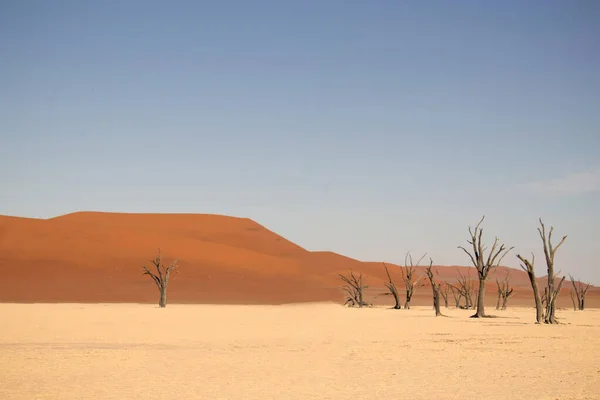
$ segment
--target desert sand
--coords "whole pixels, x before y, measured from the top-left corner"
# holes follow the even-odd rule
[[[0,398],[5,400],[28,399],[158,399],[373,399],[396,398],[427,399],[598,399],[600,379],[600,310],[578,312],[560,309],[557,314],[563,324],[556,326],[534,325],[534,309],[518,308],[493,312],[501,318],[477,320],[467,318],[473,311],[442,309],[449,317],[434,317],[431,307],[417,307],[410,310],[393,310],[386,308],[356,309],[326,304],[264,306],[171,304],[165,309],[145,304],[0,304]]]
[[[351,270],[364,274],[365,282],[369,287],[368,300],[380,304],[390,304],[390,298],[382,296],[386,277],[382,262],[363,262],[331,252],[309,251],[250,219],[208,214],[135,214],[92,212],[79,212],[48,219],[38,219],[0,216],[0,302],[31,303],[129,303],[153,303],[157,301],[154,284],[142,272],[142,266],[155,257],[159,247],[166,263],[178,258],[179,266],[169,285],[169,303],[256,304],[275,304],[328,301],[344,302],[338,274]],[[509,304],[529,306],[533,305],[530,286],[526,273],[520,270],[500,267],[489,277],[487,303],[495,304],[496,278],[503,280],[509,270],[515,293]],[[440,281],[455,282],[458,270],[466,274],[470,269],[472,279],[476,280],[476,270],[463,266],[435,266]],[[416,292],[413,305],[428,305],[431,301],[431,291],[425,288]],[[591,288],[585,301],[588,307],[600,307],[600,288]],[[569,293],[570,283],[566,282],[557,303],[561,307],[571,307]],[[388,264],[396,285],[401,286],[400,272],[397,265]],[[556,267],[569,274],[568,268],[560,264]],[[456,239],[457,245],[465,243],[466,237]],[[419,268],[417,275],[424,276],[423,268]],[[540,286],[545,278],[539,276]]]

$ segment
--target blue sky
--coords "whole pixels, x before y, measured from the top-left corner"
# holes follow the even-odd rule
[[[490,243],[495,234],[521,254],[538,253],[538,272],[543,272],[537,218],[556,226],[556,237],[570,235],[557,257],[557,268],[600,285],[596,253],[600,236],[600,3],[593,1],[462,1],[218,1],[0,1],[0,214],[46,218],[79,210],[214,213],[249,217],[310,250],[332,250],[358,259],[402,262],[405,252],[429,253],[438,264],[467,264],[469,258],[456,247],[465,243],[469,227],[486,214],[485,232]],[[518,267],[515,255],[509,255],[505,264]]]

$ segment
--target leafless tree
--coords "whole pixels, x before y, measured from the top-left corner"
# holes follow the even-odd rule
[[[497,267],[501,262],[504,257],[513,248],[506,249],[504,244],[498,245],[499,239],[496,237],[491,249],[486,257],[484,253],[487,248],[483,245],[482,238],[483,230],[480,226],[485,217],[483,216],[477,225],[474,231],[469,227],[470,238],[467,242],[472,246],[472,252],[461,246],[457,247],[464,251],[470,258],[478,273],[479,281],[479,287],[477,299],[477,308],[476,313],[471,317],[476,318],[486,317],[485,310],[485,283],[488,278],[489,272]]]
[[[539,222],[541,227],[537,229],[540,237],[542,240],[547,269],[547,286],[544,287],[544,294],[540,296],[534,272],[534,266],[535,258],[532,253],[531,261],[517,254],[518,259],[522,262],[521,268],[527,272],[533,289],[536,308],[536,322],[539,323],[543,322],[547,324],[557,324],[559,323],[555,316],[555,302],[565,279],[565,275],[557,282],[557,278],[554,269],[554,260],[555,254],[558,249],[565,241],[567,237],[566,234],[555,248],[552,244],[552,239],[553,227],[552,225],[547,235],[544,223],[543,223],[540,217]]]
[[[145,266],[141,267],[146,271],[142,275],[149,275],[155,283],[160,292],[159,307],[164,308],[167,304],[167,289],[170,276],[171,272],[176,268],[178,264],[177,260],[167,266],[161,263],[161,254],[159,248],[157,257],[153,260],[151,260],[153,267],[151,267],[155,272],[151,270]]]
[[[455,306],[457,309],[460,308],[460,302],[462,297],[461,293],[457,288],[452,285],[447,284],[452,294],[455,301]]]
[[[342,281],[346,283],[342,288],[348,295],[344,304],[353,307],[357,307],[361,308],[365,306],[369,306],[369,304],[364,301],[363,291],[369,287],[363,284],[363,278],[362,273],[357,277],[350,269],[350,275],[349,277],[339,274]]]
[[[470,268],[466,276],[457,268],[458,277],[457,279],[457,283],[455,286],[451,286],[458,294],[457,308],[469,309],[474,307],[473,297],[474,293],[473,282],[471,279]],[[465,306],[460,306],[460,301],[461,297],[465,297]],[[456,301],[456,295],[455,298]]]
[[[394,308],[395,309],[401,309],[401,302],[399,293],[392,279],[386,264],[384,263],[383,263],[388,279],[388,281],[384,283],[389,292],[386,293],[386,295],[392,295],[394,298],[395,303]]]
[[[572,302],[574,311],[577,311],[577,302],[576,297],[573,290],[570,291],[570,295]]]
[[[415,290],[421,278],[422,277],[415,277],[416,268],[420,263],[426,254],[422,256],[416,264],[413,264],[413,260],[410,252],[405,255],[405,266],[401,268],[402,276],[405,286],[406,296],[404,308],[406,309],[410,309],[410,303]]]
[[[507,302],[509,298],[513,295],[514,289],[510,287],[510,277],[508,272],[506,278],[502,281],[496,280],[498,291],[498,300],[496,308],[497,310],[499,309],[506,310],[507,306]]]
[[[447,308],[448,308],[448,296],[450,288],[447,282],[444,282],[444,284],[441,284],[440,287],[440,294],[442,297],[444,301],[444,307]]]
[[[555,316],[555,303],[565,278],[565,276],[562,276],[557,286],[554,270],[554,258],[556,252],[565,241],[567,237],[566,234],[555,248],[552,244],[552,235],[554,227],[551,226],[547,236],[545,226],[540,217],[539,221],[541,226],[538,231],[543,243],[545,259],[546,259],[548,282],[546,293],[546,300],[545,323],[550,324],[557,324],[558,322]]]
[[[592,285],[588,283],[586,284],[576,281],[573,276],[569,275],[573,288],[571,291],[571,296],[574,303],[576,298],[577,302],[577,310],[584,310],[585,302],[585,297],[588,290]]]
[[[433,304],[435,311],[435,316],[442,316],[440,309],[440,283],[436,282],[433,275],[432,268],[433,262],[430,257],[430,263],[426,270],[426,274],[429,280],[430,284],[432,288],[433,296]]]

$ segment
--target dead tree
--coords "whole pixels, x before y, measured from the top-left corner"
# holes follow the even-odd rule
[[[149,275],[155,283],[160,292],[159,307],[163,308],[166,307],[167,301],[167,288],[171,272],[177,267],[177,260],[167,266],[161,263],[161,259],[160,248],[157,256],[154,260],[150,260],[153,266],[153,269],[157,270],[154,272],[149,269],[145,266],[141,267],[146,271],[142,275]]]
[[[361,308],[365,306],[369,306],[369,304],[364,301],[363,291],[369,287],[363,284],[363,278],[362,273],[357,277],[350,269],[350,274],[349,278],[339,273],[340,278],[346,283],[342,288],[348,295],[344,304],[353,307],[357,307]]]
[[[392,295],[394,298],[395,303],[394,308],[395,309],[401,309],[401,302],[399,293],[394,283],[388,270],[387,266],[384,262],[383,264],[388,278],[388,281],[384,283],[389,292],[386,293],[386,295]]]
[[[491,249],[488,254],[487,259],[484,253],[486,249],[482,242],[482,236],[483,230],[480,226],[485,217],[482,217],[474,231],[469,227],[470,238],[467,242],[472,246],[472,252],[461,246],[457,247],[463,250],[470,258],[478,273],[479,281],[479,288],[477,298],[477,310],[475,314],[470,317],[475,318],[479,318],[486,317],[485,310],[485,283],[488,278],[489,272],[497,267],[501,262],[504,257],[513,248],[506,249],[504,244],[498,245],[499,239],[496,237]]]
[[[554,260],[555,254],[558,249],[565,241],[567,237],[566,234],[555,248],[551,243],[553,229],[552,225],[547,235],[545,227],[540,217],[539,222],[542,227],[537,229],[542,240],[547,269],[547,286],[544,287],[544,294],[540,296],[534,272],[534,266],[535,258],[533,254],[531,261],[519,255],[516,255],[522,263],[521,268],[527,272],[534,292],[534,297],[536,305],[536,322],[539,323],[543,322],[547,324],[558,324],[555,314],[555,302],[566,276],[564,276],[556,283],[556,275],[554,271]]]
[[[430,263],[426,270],[426,274],[429,280],[430,284],[432,288],[433,296],[433,304],[435,311],[435,316],[442,316],[440,309],[440,284],[434,280],[433,273],[431,269],[433,262],[430,258]]]
[[[452,293],[453,297],[455,301],[455,306],[457,309],[460,308],[460,302],[462,297],[461,293],[457,288],[452,285],[448,285],[449,288]]]
[[[577,301],[577,310],[584,310],[585,302],[585,297],[588,290],[592,285],[588,283],[584,284],[585,283],[575,281],[574,276],[569,275],[573,288],[571,291],[572,302],[573,301],[575,305],[575,298]]]
[[[536,323],[540,324],[544,318],[544,314],[542,306],[542,300],[540,296],[534,269],[535,257],[532,253],[531,261],[527,260],[518,253],[517,258],[522,262],[520,265],[523,270],[527,272],[533,291],[534,298],[536,310]]]
[[[457,304],[457,308],[468,309],[474,307],[473,296],[474,293],[473,282],[470,275],[470,269],[466,276],[457,269],[458,277],[456,286],[450,286],[459,294]],[[460,301],[461,297],[465,297],[465,306],[460,306]],[[456,301],[456,295],[455,298]]]
[[[510,277],[508,273],[506,277],[501,283],[497,278],[496,281],[498,289],[498,299],[496,309],[506,310],[507,304],[508,299],[513,295],[514,289],[510,287]]]
[[[570,295],[572,302],[574,311],[577,311],[577,302],[576,297],[573,290],[570,291]]]
[[[554,227],[552,225],[547,236],[545,227],[540,217],[539,221],[541,226],[538,231],[543,243],[545,259],[546,259],[548,281],[546,293],[546,307],[544,319],[546,324],[557,324],[558,322],[555,316],[555,303],[565,278],[564,275],[556,286],[556,282],[554,268],[554,261],[555,253],[566,240],[567,236],[565,235],[556,247],[553,247],[551,240]]]
[[[404,309],[410,309],[410,303],[415,290],[421,278],[417,277],[415,278],[414,274],[417,267],[426,255],[426,254],[422,256],[416,264],[417,265],[413,264],[413,260],[410,252],[405,255],[405,266],[401,268],[402,277],[405,285],[406,295]]]
[[[442,297],[444,301],[444,307],[447,308],[448,308],[448,298],[449,286],[447,282],[443,282],[445,283],[442,285],[440,285],[440,294]]]

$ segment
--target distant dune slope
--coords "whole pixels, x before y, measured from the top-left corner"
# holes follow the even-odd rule
[[[156,291],[148,277],[141,274],[141,266],[156,256],[159,247],[165,263],[178,258],[180,266],[169,287],[169,302],[180,302],[271,304],[312,301],[342,301],[339,274],[352,270],[364,274],[371,298],[376,302],[390,302],[389,297],[383,295],[383,283],[386,278],[382,263],[360,261],[330,252],[310,252],[249,219],[207,214],[131,214],[88,212],[79,212],[45,220],[0,216],[0,301],[5,302],[156,302]],[[515,301],[529,305],[529,284],[524,271],[500,267],[487,284],[490,304],[494,301],[496,276],[501,279],[509,272],[516,292]],[[476,272],[473,268],[436,266],[441,281],[455,282],[459,271],[477,280]],[[424,287],[417,290],[415,304],[428,304],[430,288]],[[398,265],[388,264],[397,286],[402,286]],[[600,296],[595,288],[588,303],[591,307]],[[570,300],[567,294],[563,296],[561,306],[569,306]],[[419,267],[418,273],[424,276],[424,269]]]

